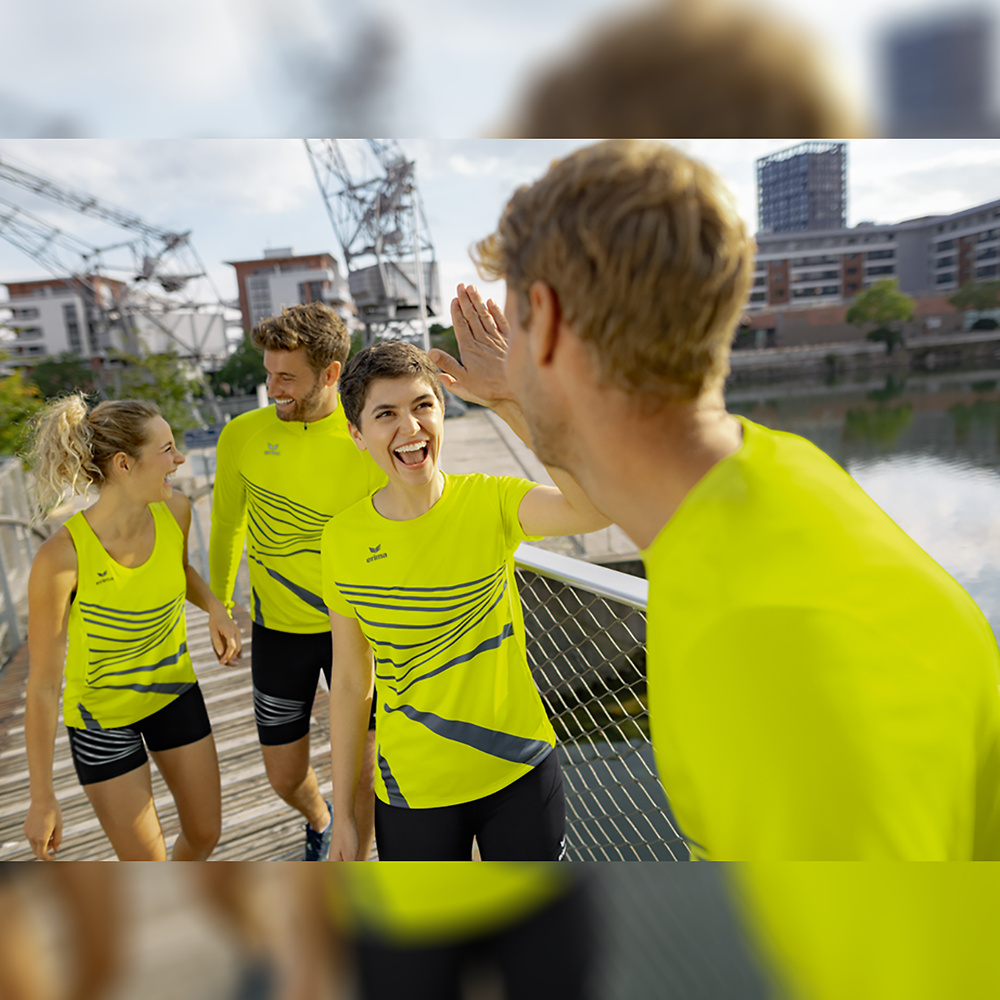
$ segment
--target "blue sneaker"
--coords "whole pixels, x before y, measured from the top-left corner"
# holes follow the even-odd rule
[[[328,859],[332,837],[333,813],[331,802],[326,801],[330,814],[330,821],[324,830],[320,832],[314,830],[308,822],[305,824],[306,838],[304,861],[324,861]]]

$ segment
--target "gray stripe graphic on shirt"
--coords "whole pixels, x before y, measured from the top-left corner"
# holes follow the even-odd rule
[[[395,806],[405,808],[409,808],[408,803],[400,790],[397,782],[392,773],[388,763],[381,753],[380,746],[378,752],[378,761],[381,775],[383,779],[389,799],[389,804]]]
[[[142,693],[169,694],[178,695],[182,694],[194,686],[196,682],[179,682],[175,683],[129,684],[118,685],[112,684],[94,684],[90,686],[96,690],[130,690]]]
[[[468,722],[445,719],[433,713],[421,711],[409,705],[402,705],[395,709],[385,704],[386,713],[398,711],[444,738],[459,742],[501,759],[531,766],[537,765],[553,749],[547,741],[529,739],[493,730]]]
[[[259,559],[254,558],[255,562],[262,566],[269,576],[285,587],[306,603],[324,615],[328,614],[328,609],[321,597],[288,579],[265,564]]]

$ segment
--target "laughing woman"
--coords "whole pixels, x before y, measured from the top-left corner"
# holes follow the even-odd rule
[[[381,342],[357,354],[341,373],[340,392],[351,435],[388,477],[387,485],[330,520],[322,538],[324,595],[330,611],[334,653],[331,689],[332,756],[334,796],[332,860],[354,859],[358,844],[351,813],[374,680],[378,753],[375,814],[376,841],[380,860],[470,860],[474,837],[484,860],[527,861],[562,859],[565,847],[565,807],[555,737],[527,663],[525,630],[513,574],[514,551],[525,538],[589,532],[610,523],[592,507],[572,480],[552,470],[562,490],[513,477],[444,475],[439,466],[443,435],[442,391],[436,368],[422,351],[407,343]]]
[[[29,582],[29,672],[25,721],[31,801],[24,829],[36,857],[51,861],[62,840],[62,814],[52,785],[53,752],[64,672],[63,714],[77,775],[119,860],[166,860],[166,846],[153,801],[147,746],[175,799],[181,828],[171,853],[172,860],[203,860],[211,854],[221,831],[221,794],[217,754],[206,709],[186,647],[185,599],[208,612],[212,643],[220,663],[231,663],[241,656],[240,630],[187,561],[187,536],[191,518],[190,501],[171,487],[170,478],[183,461],[169,426],[153,403],[135,400],[103,402],[90,412],[79,393],[50,403],[36,426],[32,455],[43,508],[66,492],[96,486],[98,500],[73,516],[37,551]]]

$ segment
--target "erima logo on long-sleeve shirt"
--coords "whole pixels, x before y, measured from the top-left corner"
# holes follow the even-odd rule
[[[369,563],[378,559],[385,558],[387,557],[388,553],[379,551],[381,550],[381,542],[374,547],[369,547],[369,551],[373,554],[365,560]]]

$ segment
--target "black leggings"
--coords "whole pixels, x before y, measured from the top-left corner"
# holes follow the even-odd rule
[[[419,947],[405,947],[364,937],[357,943],[356,956],[361,1000],[459,1000],[461,987],[471,969],[478,969],[481,974],[498,976],[503,984],[505,1000],[594,1000],[598,995],[594,982],[601,964],[599,923],[590,878],[574,878],[568,891],[552,903],[510,927],[470,940]]]
[[[470,859],[474,836],[484,861],[561,861],[565,854],[565,801],[562,776],[557,751],[553,750],[537,766],[507,787],[477,800],[452,806],[416,809],[387,805],[377,798],[375,805],[375,828],[378,854],[381,861],[461,861]]]

